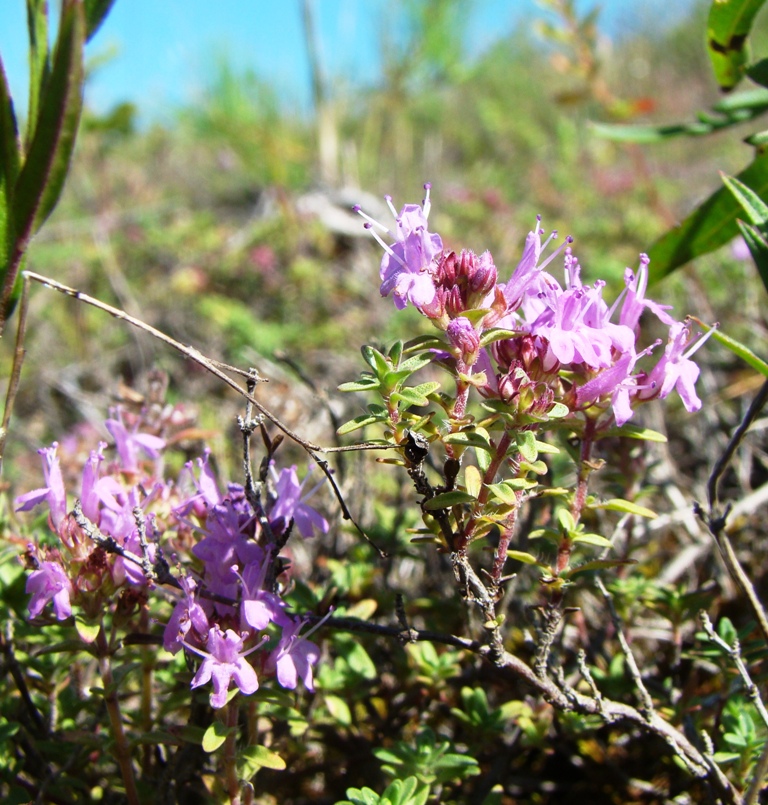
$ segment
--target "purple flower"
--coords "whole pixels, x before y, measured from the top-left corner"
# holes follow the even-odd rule
[[[210,628],[207,615],[203,607],[196,599],[197,584],[191,577],[181,576],[179,580],[185,595],[175,606],[164,632],[163,643],[166,650],[175,654],[181,649],[183,643],[193,636],[200,640],[208,634]],[[188,634],[194,629],[193,635]]]
[[[74,592],[72,585],[63,568],[57,563],[49,561],[43,561],[39,568],[31,573],[26,582],[26,593],[33,595],[28,605],[31,618],[37,617],[49,601],[53,601],[53,608],[57,619],[61,621],[71,616],[72,612],[70,599]]]
[[[385,251],[380,268],[381,287],[380,292],[382,296],[393,294],[396,307],[401,310],[410,302],[417,307],[430,304],[435,296],[435,286],[430,270],[434,258],[442,252],[443,244],[439,235],[428,232],[428,217],[430,209],[430,184],[425,184],[426,195],[422,206],[407,204],[397,213],[389,196],[385,197],[397,225],[394,232],[361,212],[359,207],[353,208],[367,219],[365,226],[369,229]],[[379,227],[395,242],[389,247],[373,227]]]
[[[706,339],[701,337],[689,351],[684,351],[690,340],[690,332],[683,322],[674,322],[670,330],[669,340],[663,356],[648,375],[643,383],[649,391],[641,391],[637,396],[642,399],[665,398],[674,389],[678,392],[688,413],[698,411],[702,404],[695,391],[695,383],[700,372],[699,368],[689,357],[702,346]]]
[[[284,628],[277,647],[269,656],[266,665],[267,669],[275,671],[280,685],[285,688],[296,689],[298,678],[302,679],[308,691],[314,691],[312,665],[316,663],[320,655],[319,649],[316,644],[304,637],[300,637],[298,633],[304,624],[303,620],[299,619]]]
[[[626,326],[635,331],[638,326],[642,312],[646,308],[652,311],[664,324],[670,326],[675,322],[666,312],[670,306],[662,306],[652,300],[644,298],[648,280],[648,267],[650,260],[646,254],[640,254],[640,265],[636,275],[631,269],[627,268],[624,277],[626,287],[619,320],[620,324]]]
[[[103,453],[106,443],[100,441],[97,450],[92,450],[83,470],[81,488],[81,502],[83,514],[93,523],[99,524],[99,505],[100,501],[98,493],[99,467],[104,458]]]
[[[117,451],[124,471],[135,472],[139,471],[138,460],[138,451],[144,452],[150,459],[157,459],[166,444],[165,440],[154,435],[137,432],[138,424],[129,430],[123,420],[122,410],[118,407],[114,409],[113,418],[107,419],[105,423],[107,429],[115,440]]]
[[[452,345],[460,352],[462,360],[466,366],[470,366],[476,362],[480,347],[480,339],[479,335],[470,321],[467,317],[460,316],[450,321],[446,330],[446,333]]]
[[[241,618],[243,622],[253,629],[260,631],[266,628],[271,621],[283,626],[291,622],[283,611],[284,603],[278,596],[263,589],[263,585],[269,565],[269,561],[265,558],[263,562],[253,562],[243,569],[242,584]]]
[[[43,457],[43,470],[46,486],[29,492],[16,498],[14,502],[17,511],[28,511],[38,504],[45,501],[49,505],[51,521],[56,532],[67,513],[66,495],[59,460],[56,454],[59,443],[54,442],[51,447],[39,449],[38,453]]]
[[[218,625],[214,625],[208,632],[207,651],[203,651],[184,642],[185,647],[205,658],[191,683],[191,687],[196,688],[212,680],[213,692],[210,697],[210,705],[215,708],[222,708],[227,703],[227,693],[232,678],[241,692],[247,695],[256,691],[259,685],[256,673],[252,666],[245,660],[245,656],[257,647],[243,653],[243,639],[230,628],[223,633]]]
[[[269,512],[270,524],[277,530],[285,531],[292,519],[304,538],[311,537],[316,530],[326,534],[330,528],[326,519],[315,509],[306,503],[322,484],[325,479],[323,479],[308,492],[302,495],[303,489],[310,475],[311,467],[301,484],[299,482],[295,465],[282,470],[278,478],[272,464],[270,468],[276,481],[276,499]]]

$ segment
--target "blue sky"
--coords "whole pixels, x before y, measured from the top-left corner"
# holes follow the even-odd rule
[[[114,56],[96,72],[88,86],[87,103],[96,110],[105,111],[116,103],[127,99],[139,105],[143,121],[163,119],[174,107],[191,101],[210,76],[216,55],[224,53],[237,69],[251,68],[275,86],[286,103],[300,109],[308,109],[310,96],[309,71],[301,24],[301,0],[141,0],[117,0],[111,13],[87,49],[89,58],[112,52]],[[323,54],[330,74],[354,82],[371,82],[377,77],[379,29],[392,23],[387,13],[394,0],[315,0]],[[515,26],[530,24],[531,19],[544,13],[534,0],[473,0],[468,39],[475,54]],[[11,87],[22,114],[26,104],[27,42],[24,0],[0,0],[0,50]],[[670,23],[674,13],[681,14],[694,0],[603,0],[602,24],[610,33],[620,35],[639,25],[647,26],[654,12]],[[576,0],[580,11],[596,6],[595,0]]]

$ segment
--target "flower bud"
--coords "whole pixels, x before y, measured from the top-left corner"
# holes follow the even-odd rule
[[[480,346],[480,339],[478,334],[470,321],[464,317],[459,317],[452,320],[448,326],[446,332],[452,344],[461,354],[461,358],[465,365],[470,366],[476,362]]]

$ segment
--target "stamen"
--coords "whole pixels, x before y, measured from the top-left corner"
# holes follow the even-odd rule
[[[400,256],[396,254],[388,244],[386,244],[379,234],[371,228],[373,224],[367,223],[363,226],[368,229],[379,244],[385,251],[388,254],[398,262],[403,268],[407,270],[407,266],[404,260]]]
[[[719,323],[715,323],[709,331],[702,335],[700,334],[698,338],[686,352],[682,355],[682,359],[688,359],[705,344],[708,339],[714,334],[715,330],[719,330]]]
[[[397,220],[398,218],[398,214],[393,204],[391,195],[385,195],[384,197],[387,204],[393,216]]]
[[[425,193],[425,197],[422,203],[424,217],[428,218],[431,207],[430,195],[431,187],[431,183],[425,183],[424,186]]]
[[[371,217],[362,210],[359,205],[354,205],[352,210],[361,216],[368,223],[363,226],[370,229],[373,225],[379,227],[391,237],[396,240],[396,235],[389,229],[387,227]]]

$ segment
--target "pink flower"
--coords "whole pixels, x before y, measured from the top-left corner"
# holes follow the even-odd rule
[[[26,592],[32,595],[29,605],[29,612],[31,617],[37,617],[49,601],[53,601],[53,608],[57,619],[61,621],[71,616],[72,612],[70,599],[74,592],[72,585],[63,568],[55,562],[43,561],[39,568],[31,573],[26,582]]]
[[[289,689],[296,689],[298,678],[302,679],[308,691],[314,691],[312,665],[316,663],[320,655],[318,646],[304,637],[300,637],[298,633],[304,624],[303,620],[299,619],[284,628],[283,632],[277,647],[269,656],[266,666],[268,670],[275,670],[279,684],[283,687]]]
[[[314,486],[309,492],[302,494],[310,474],[309,471],[303,481],[299,484],[296,465],[282,470],[276,480],[276,489],[277,497],[269,513],[270,523],[278,530],[285,529],[292,519],[296,524],[303,537],[307,538],[313,536],[315,530],[325,533],[330,529],[327,521],[317,510],[305,503],[317,490],[323,483],[324,479]],[[275,469],[271,467],[272,475],[276,477]]]
[[[43,457],[43,470],[46,486],[29,492],[16,498],[14,502],[17,511],[28,511],[44,501],[49,505],[51,521],[55,530],[58,530],[59,525],[67,514],[66,493],[61,472],[59,460],[56,454],[59,443],[54,442],[51,447],[38,450],[39,454]]]
[[[256,691],[259,685],[256,673],[252,666],[245,660],[245,656],[256,648],[243,652],[243,639],[230,628],[223,633],[218,625],[214,625],[208,632],[207,651],[203,651],[184,642],[185,647],[205,658],[191,683],[191,687],[196,688],[212,680],[213,690],[210,699],[211,707],[222,708],[227,703],[227,692],[233,678],[239,690],[247,695]]]
[[[385,197],[397,225],[394,232],[363,213],[357,205],[354,209],[366,218],[365,227],[369,229],[385,251],[380,268],[381,287],[380,292],[382,296],[393,294],[396,307],[401,310],[410,302],[417,307],[429,304],[434,299],[436,291],[430,270],[433,260],[442,252],[443,244],[439,235],[428,232],[428,217],[430,209],[430,185],[425,183],[426,196],[422,205],[407,204],[397,213],[389,196]],[[381,228],[394,242],[391,246],[386,243],[373,227]]]

